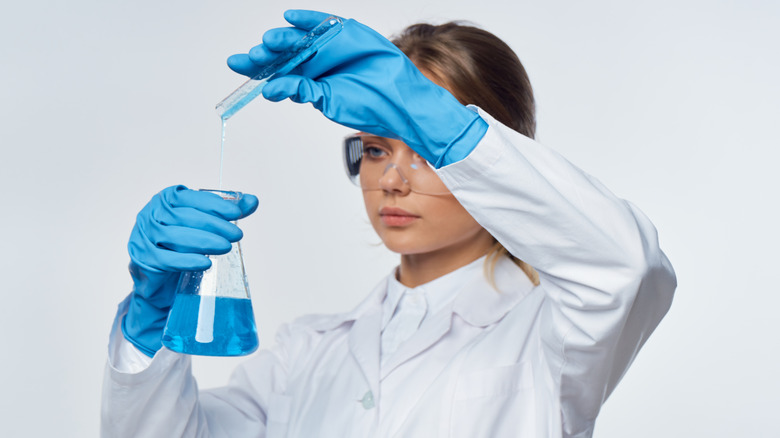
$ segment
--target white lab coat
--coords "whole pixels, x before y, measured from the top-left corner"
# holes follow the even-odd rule
[[[497,291],[479,274],[452,291],[456,299],[434,315],[380,368],[380,335],[382,301],[386,292],[386,278],[353,310],[345,314],[303,317],[280,329],[275,346],[240,364],[226,387],[199,392],[190,370],[190,358],[162,348],[144,371],[124,374],[107,363],[103,392],[102,434],[106,437],[355,437],[525,437],[529,438],[590,437],[600,408],[670,306],[676,282],[672,267],[659,247],[654,226],[637,208],[616,196],[553,151],[504,126],[479,109],[491,128],[468,158],[439,170],[439,175],[473,217],[514,254],[538,269],[542,283],[535,288],[522,271],[506,258],[496,268]],[[120,306],[118,322],[126,307]]]

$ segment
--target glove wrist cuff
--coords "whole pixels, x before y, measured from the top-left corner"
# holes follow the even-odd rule
[[[455,163],[467,157],[482,139],[487,131],[489,126],[481,117],[470,109],[463,108],[473,114],[473,118],[457,136],[447,145],[442,153],[434,164],[434,167],[438,169],[447,165]]]
[[[123,317],[121,327],[124,337],[146,355],[152,358],[162,346],[162,338],[170,307],[160,308],[151,303],[135,292],[131,298],[127,314]]]
[[[137,326],[137,324],[130,323],[130,329],[127,324],[128,316],[127,314],[122,318],[121,327],[122,333],[126,340],[133,344],[137,349],[148,357],[153,358],[157,352],[162,348],[162,337],[163,329],[153,328],[142,328]]]

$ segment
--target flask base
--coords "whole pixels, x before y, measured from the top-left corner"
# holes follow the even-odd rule
[[[186,354],[212,356],[242,356],[254,352],[258,346],[256,327],[250,299],[210,296],[201,296],[193,294],[177,294],[167,322],[162,341],[163,345],[173,351]]]

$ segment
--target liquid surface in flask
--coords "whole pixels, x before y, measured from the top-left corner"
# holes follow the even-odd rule
[[[254,316],[250,299],[214,296],[210,295],[203,296],[192,294],[177,294],[169,318],[163,340],[166,347],[174,351],[209,356],[239,356],[253,353],[259,347]]]

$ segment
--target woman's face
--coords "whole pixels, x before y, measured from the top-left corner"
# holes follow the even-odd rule
[[[465,255],[472,252],[474,258],[484,254],[493,242],[492,236],[476,222],[447,189],[435,173],[436,181],[432,183],[429,179],[409,179],[405,182],[396,168],[389,168],[386,172],[370,173],[361,171],[360,179],[369,178],[373,181],[362,181],[363,186],[373,188],[363,191],[365,206],[373,227],[388,249],[403,255],[437,254]],[[401,141],[379,137],[380,147],[374,149],[370,146],[365,149],[363,160],[380,160],[409,163],[417,155]],[[417,193],[426,191],[446,194],[432,195]],[[435,186],[435,190],[425,190]],[[380,169],[385,169],[384,163]]]

